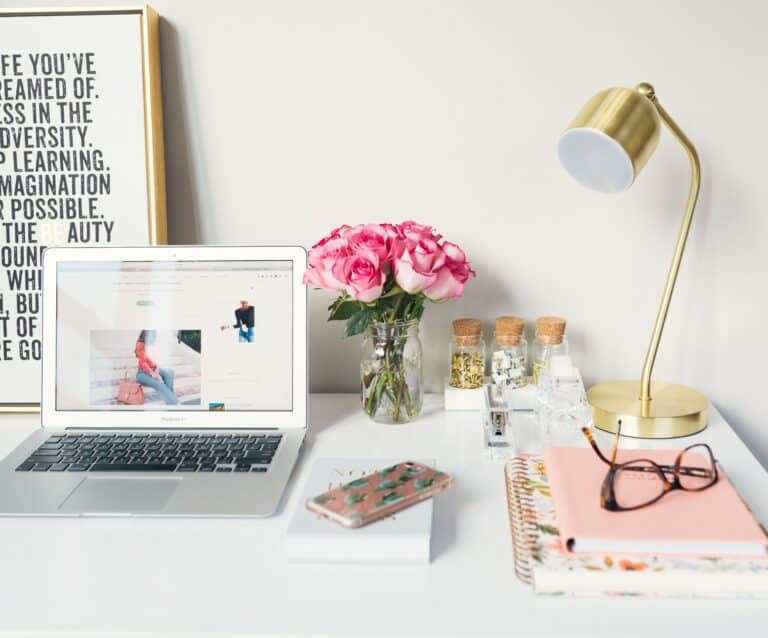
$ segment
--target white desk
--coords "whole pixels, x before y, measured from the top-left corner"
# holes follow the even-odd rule
[[[725,635],[764,636],[768,625],[768,602],[743,600],[589,599],[537,597],[514,577],[501,462],[488,460],[481,454],[479,425],[474,414],[442,412],[438,396],[428,398],[423,418],[407,426],[384,426],[371,423],[360,411],[357,397],[346,395],[313,395],[309,408],[313,430],[278,517],[262,520],[0,519],[0,630],[5,634],[41,635],[61,632],[73,635],[197,633],[310,636],[424,635],[607,636]],[[432,457],[457,479],[455,488],[436,499],[432,564],[427,567],[380,567],[287,564],[282,552],[283,534],[312,460],[322,456]],[[731,478],[762,520],[768,522],[768,475],[714,408],[708,429],[696,438],[709,442]],[[0,417],[0,455],[5,455],[37,425],[37,416],[5,415]],[[665,446],[683,446],[693,439],[668,442]]]

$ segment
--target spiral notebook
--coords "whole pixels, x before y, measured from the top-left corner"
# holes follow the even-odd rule
[[[517,576],[540,594],[605,595],[643,595],[647,596],[768,598],[768,560],[754,559],[694,558],[651,555],[601,553],[581,554],[568,553],[562,544],[549,482],[542,457],[523,455],[510,460],[505,468],[509,517],[514,551],[514,565]]]

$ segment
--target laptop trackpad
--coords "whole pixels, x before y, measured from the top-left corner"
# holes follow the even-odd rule
[[[181,478],[130,478],[86,477],[59,507],[60,511],[68,512],[89,513],[107,512],[118,513],[143,513],[159,511],[163,509],[180,483]]]

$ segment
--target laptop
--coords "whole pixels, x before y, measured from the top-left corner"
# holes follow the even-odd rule
[[[0,515],[38,516],[265,517],[275,512],[307,434],[307,327],[306,288],[301,282],[307,256],[301,247],[202,247],[164,246],[140,248],[94,247],[48,249],[44,256],[43,274],[41,427],[0,463]]]

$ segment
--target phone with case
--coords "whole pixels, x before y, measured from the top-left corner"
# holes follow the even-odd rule
[[[452,478],[448,475],[421,463],[406,461],[350,481],[310,499],[306,503],[306,509],[349,528],[358,528],[393,514],[428,498],[452,486]]]

